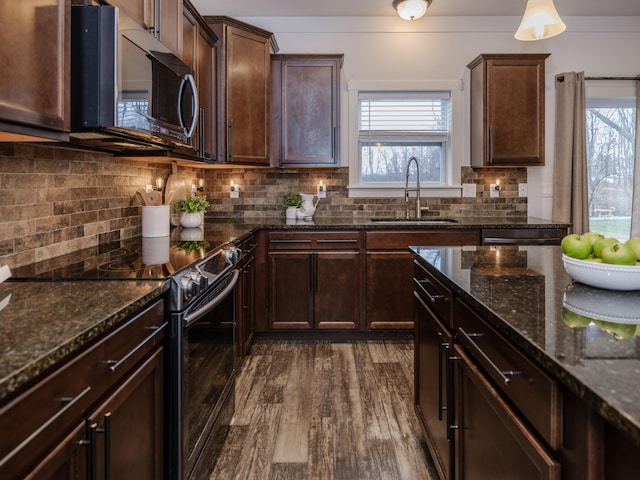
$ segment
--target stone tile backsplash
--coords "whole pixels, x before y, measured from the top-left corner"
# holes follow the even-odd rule
[[[141,208],[135,197],[136,192],[159,177],[166,179],[172,170],[172,164],[155,160],[121,158],[105,154],[37,144],[5,144],[0,144],[0,264],[7,264],[12,268],[70,253],[80,249],[102,245],[141,234]],[[191,174],[195,185],[200,177],[204,179],[204,192],[211,204],[210,214],[215,216],[259,219],[282,218],[284,214],[283,199],[287,192],[315,193],[318,180],[323,180],[327,186],[327,197],[319,202],[316,216],[364,219],[374,216],[401,216],[404,212],[404,198],[357,199],[348,197],[348,168],[282,169],[247,167],[224,167],[207,169],[179,166],[179,171]],[[517,197],[517,184],[527,182],[526,168],[474,169],[462,167],[462,182],[476,184],[476,198],[429,198],[429,215],[452,217],[493,217],[498,216],[527,217],[527,199]],[[489,198],[489,185],[499,177],[504,188],[499,198]],[[231,179],[240,187],[240,198],[229,199],[229,187]]]

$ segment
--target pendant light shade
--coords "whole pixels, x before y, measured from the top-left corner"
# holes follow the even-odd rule
[[[525,12],[523,18],[519,27],[515,34],[516,39],[524,41],[531,41],[549,38],[557,35],[563,32],[566,28],[566,26],[558,14],[554,5],[553,0],[528,0]]]
[[[406,20],[417,20],[425,15],[428,8],[432,2],[432,0],[393,0],[393,6],[400,17]]]

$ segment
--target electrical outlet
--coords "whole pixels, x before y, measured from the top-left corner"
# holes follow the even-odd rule
[[[470,184],[462,184],[462,197],[468,197],[475,198],[476,194],[476,184],[472,183]]]
[[[528,187],[527,183],[519,183],[518,186],[518,196],[521,197],[527,197],[528,195]]]
[[[500,192],[499,187],[497,184],[490,184],[490,198],[497,198],[500,196]]]

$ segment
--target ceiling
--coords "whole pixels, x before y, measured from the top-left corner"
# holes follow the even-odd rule
[[[392,6],[392,0],[190,0],[202,15],[224,15],[234,17],[246,17],[267,16],[271,17],[292,16],[394,16],[395,12]],[[526,0],[434,0],[426,15],[435,16],[522,16],[526,5]],[[554,2],[560,16],[640,16],[640,0],[555,0]]]

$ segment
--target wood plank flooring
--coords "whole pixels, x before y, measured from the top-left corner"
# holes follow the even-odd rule
[[[254,344],[239,373],[236,388],[236,410],[233,424],[210,480],[305,480],[391,480],[438,479],[427,452],[413,407],[413,341],[395,339],[338,343],[323,341],[261,341]]]

